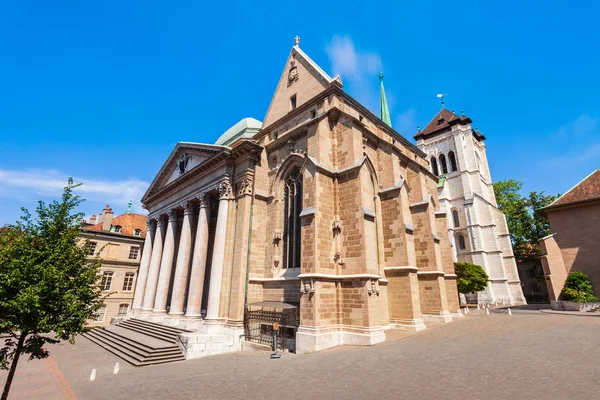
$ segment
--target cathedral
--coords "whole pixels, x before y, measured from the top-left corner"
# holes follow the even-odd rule
[[[264,346],[277,339],[277,346],[299,353],[317,351],[339,345],[371,345],[385,341],[387,329],[423,330],[429,322],[444,323],[463,316],[459,306],[452,247],[459,234],[463,236],[457,258],[489,259],[489,266],[506,272],[493,278],[489,295],[507,299],[515,296],[513,285],[516,279],[505,267],[504,253],[476,247],[486,242],[492,221],[480,221],[473,210],[490,204],[491,186],[479,183],[480,176],[472,175],[472,150],[478,140],[475,133],[459,133],[451,139],[454,156],[442,168],[456,165],[458,180],[473,179],[472,191],[460,203],[452,192],[455,179],[450,172],[440,181],[440,171],[432,168],[433,143],[443,137],[426,129],[419,133],[417,146],[392,129],[381,79],[382,111],[378,117],[345,92],[339,76],[331,77],[300,49],[298,38],[289,55],[262,123],[254,118],[241,119],[213,144],[181,142],[176,145],[141,200],[150,215],[133,304],[129,316],[184,329],[177,339],[186,359],[233,351],[252,345]],[[454,226],[446,213],[458,209],[460,225]],[[466,155],[460,140],[470,140],[471,155]]]
[[[505,215],[498,209],[487,160],[484,135],[471,126],[472,120],[463,114],[459,116],[445,109],[442,101],[442,108],[423,130],[419,130],[414,137],[419,148],[426,153],[430,164],[431,172],[439,178],[437,189],[440,207],[447,215],[448,236],[453,249],[454,261],[467,262],[482,266],[489,277],[488,287],[483,291],[473,295],[466,295],[465,302],[472,303],[503,305],[524,304],[525,302],[510,239]]]

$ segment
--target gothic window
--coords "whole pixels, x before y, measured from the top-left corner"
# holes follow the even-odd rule
[[[457,228],[460,226],[459,217],[457,210],[453,210],[452,212],[454,227]]]
[[[444,154],[441,154],[439,157],[440,166],[443,174],[447,174],[448,172],[447,166],[446,159]]]
[[[299,167],[294,167],[285,180],[284,195],[284,217],[283,244],[283,268],[299,268],[301,259],[300,255],[301,243],[301,223],[300,214],[302,210],[302,177]]]
[[[465,240],[463,236],[461,235],[457,235],[458,237],[458,242],[460,251],[461,250],[465,250],[466,248]]]
[[[453,172],[458,170],[457,165],[456,158],[454,152],[450,151],[448,155],[448,156],[450,163],[451,171]]]
[[[432,173],[437,176],[439,175],[438,167],[436,158],[435,157],[431,157]]]

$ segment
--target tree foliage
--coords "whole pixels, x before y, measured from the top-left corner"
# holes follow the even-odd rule
[[[483,267],[478,265],[464,262],[455,262],[454,265],[457,278],[457,286],[458,292],[464,294],[473,293],[484,290],[487,287],[489,278]]]
[[[528,262],[539,264],[539,258],[541,254],[540,248],[538,242],[539,239],[550,234],[551,232],[548,220],[545,216],[535,212],[553,202],[559,196],[549,195],[545,195],[544,192],[530,192],[527,197],[523,197],[520,193],[523,185],[522,182],[512,179],[495,182],[493,185],[498,207],[505,214],[515,257],[520,261]]]
[[[88,260],[85,247],[81,246],[80,225],[83,215],[74,211],[82,201],[72,190],[77,187],[70,178],[61,199],[48,204],[39,201],[35,219],[25,208],[19,222],[2,228],[0,235],[0,334],[9,335],[0,351],[0,368],[10,370],[2,398],[6,399],[20,354],[29,354],[31,359],[48,357],[48,352],[43,346],[48,343],[57,343],[64,340],[74,343],[74,336],[86,331],[86,321],[91,318],[103,303],[99,282],[100,259]]]
[[[581,271],[574,271],[569,274],[565,280],[565,284],[559,298],[562,300],[578,302],[595,302],[599,300],[594,295],[592,285],[587,275]]]

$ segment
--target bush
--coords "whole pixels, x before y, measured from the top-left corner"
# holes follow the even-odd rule
[[[474,264],[463,262],[455,262],[454,265],[457,278],[457,288],[459,293],[465,294],[472,293],[484,290],[487,287],[489,278],[485,271],[481,266]]]
[[[559,300],[578,302],[595,302],[599,299],[594,295],[592,285],[587,275],[581,271],[570,272],[567,278],[563,289],[560,295]]]

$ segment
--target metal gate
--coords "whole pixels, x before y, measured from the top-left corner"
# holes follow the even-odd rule
[[[295,336],[299,323],[299,318],[298,307],[290,304],[277,302],[262,302],[247,305],[245,311],[245,336],[247,341],[261,344],[271,346],[273,342],[273,338],[274,326],[278,326],[277,339],[277,348],[281,350],[295,351]]]

